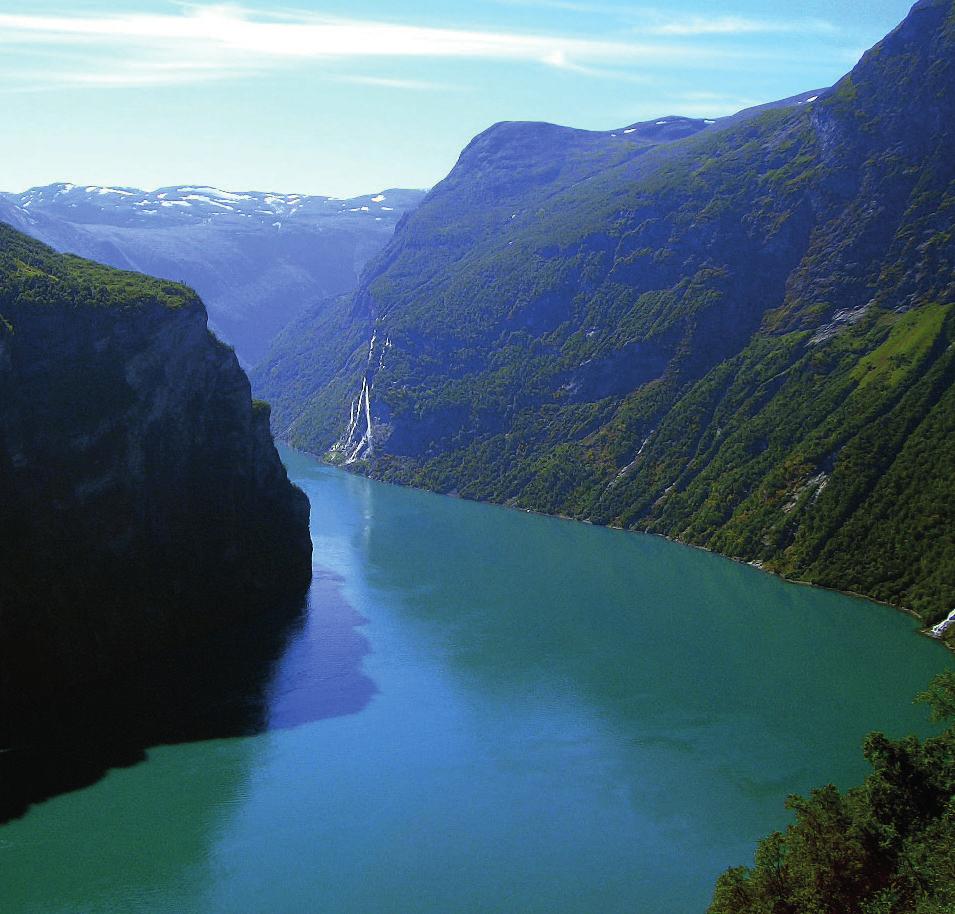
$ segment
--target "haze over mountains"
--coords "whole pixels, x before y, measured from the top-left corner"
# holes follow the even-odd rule
[[[232,192],[204,186],[179,186],[150,190],[61,183],[17,193],[0,193],[0,219],[63,252],[73,253],[117,267],[184,282],[197,290],[208,308],[211,328],[235,348],[243,364],[250,366],[263,357],[273,336],[308,305],[324,297],[352,290],[366,261],[388,242],[399,218],[422,199],[424,191],[392,189],[347,200],[326,197],[253,191]]]
[[[950,0],[924,0],[837,85],[718,122],[667,118],[603,134],[529,122],[498,124],[476,138],[367,270],[356,293],[303,315],[253,376],[254,389],[273,403],[274,430],[300,447],[332,456],[380,478],[667,535],[765,565],[780,572],[914,608],[933,623],[955,605],[955,467],[952,463],[955,361],[955,18]]]

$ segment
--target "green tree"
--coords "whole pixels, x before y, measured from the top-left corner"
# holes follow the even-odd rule
[[[841,794],[832,784],[811,792],[808,798],[793,796],[786,802],[796,817],[785,833],[775,832],[759,843],[753,867],[734,867],[722,875],[717,882],[709,914],[953,914],[955,910],[955,670],[937,675],[917,700],[930,704],[934,721],[951,723],[944,732],[923,742],[911,736],[894,742],[878,732],[867,737],[863,751],[874,769],[861,786]]]

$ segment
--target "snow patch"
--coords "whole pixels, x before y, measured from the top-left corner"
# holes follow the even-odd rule
[[[195,201],[203,203],[230,211],[234,211],[234,207],[230,205],[200,194],[187,194],[184,199],[188,201]]]
[[[379,194],[371,198],[371,202],[380,203],[386,199],[384,194]]]
[[[234,202],[253,199],[252,195],[246,194],[241,194],[230,192],[215,188],[204,187],[193,189],[198,192],[203,192],[212,195],[221,200],[228,200]]]

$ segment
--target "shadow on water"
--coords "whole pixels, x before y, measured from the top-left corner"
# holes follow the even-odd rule
[[[92,785],[113,768],[132,766],[145,760],[150,746],[245,736],[360,712],[376,693],[375,684],[361,671],[362,660],[371,647],[358,628],[366,621],[343,597],[339,577],[317,570],[308,594],[284,602],[264,615],[190,642],[183,650],[141,663],[119,681],[84,687],[54,705],[19,713],[15,725],[6,711],[0,741],[0,823],[22,816],[31,805],[60,794]]]

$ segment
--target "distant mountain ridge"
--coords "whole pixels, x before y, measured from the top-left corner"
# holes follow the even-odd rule
[[[198,291],[208,306],[212,328],[234,347],[245,365],[255,364],[265,353],[272,338],[295,316],[320,299],[353,290],[366,261],[388,242],[400,217],[419,203],[424,191],[393,189],[349,199],[252,191],[233,192],[210,187],[185,185],[145,191],[134,188],[60,183],[16,193],[0,193],[0,220],[64,252],[77,254],[116,267],[187,283]]]
[[[416,204],[424,192],[394,189],[348,199],[320,196],[253,191],[228,191],[213,187],[184,185],[165,187],[150,191],[133,188],[57,183],[47,186],[35,187],[21,193],[0,193],[0,198],[33,215],[40,213],[47,215],[58,214],[80,224],[129,225],[159,215],[193,221],[212,219],[249,219],[274,226],[277,219],[294,219],[299,222],[317,222],[332,215],[361,224],[369,220],[393,222],[397,218],[388,214],[403,211]]]
[[[924,0],[836,86],[714,122],[667,118],[604,134],[527,122],[498,124],[472,140],[447,178],[404,220],[391,244],[370,264],[355,295],[321,305],[289,327],[253,378],[254,389],[274,403],[274,430],[298,446],[332,456],[380,478],[658,533],[763,565],[786,575],[858,592],[916,610],[933,623],[955,606],[955,155],[955,5],[949,0]]]

